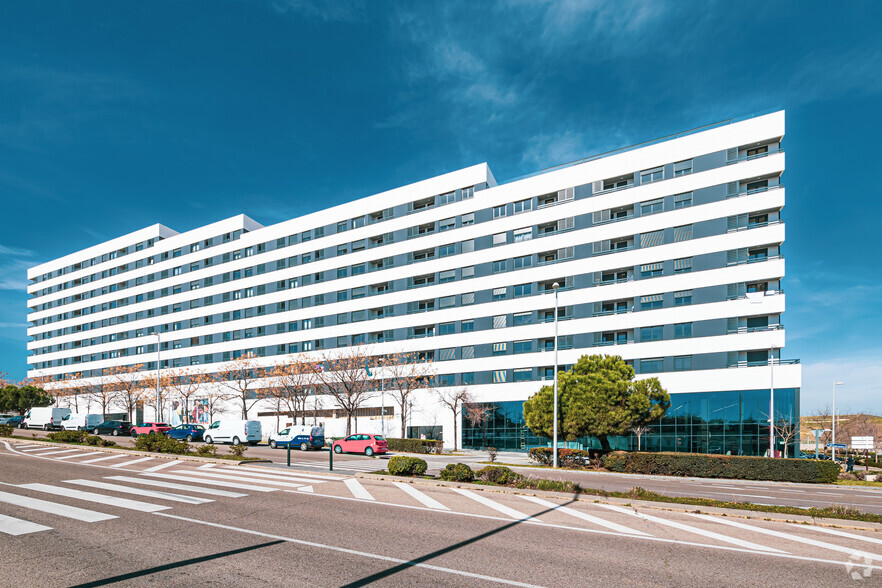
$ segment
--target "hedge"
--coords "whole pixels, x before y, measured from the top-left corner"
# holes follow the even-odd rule
[[[433,451],[437,454],[441,454],[444,442],[436,440],[401,438],[387,438],[388,447],[390,451],[398,451],[416,453],[432,453]]]
[[[391,475],[408,476],[425,475],[427,468],[427,463],[424,459],[406,456],[394,456],[389,459],[387,470]]]
[[[460,463],[448,464],[444,469],[440,471],[439,476],[441,480],[461,482],[471,482],[475,479],[475,474],[471,467],[466,464]]]
[[[837,480],[840,470],[839,466],[829,461],[720,455],[650,452],[614,452],[602,457],[605,468],[615,472],[708,478],[718,478],[811,483],[831,483]]]
[[[583,450],[564,448],[558,448],[558,462],[560,466],[571,468],[584,468],[590,466],[591,452]],[[544,465],[552,465],[553,461],[553,455],[550,447],[537,447],[530,449],[529,454],[530,459]]]
[[[138,435],[135,441],[135,447],[137,450],[158,453],[182,454],[189,454],[189,445],[187,441],[178,441],[152,432],[145,435]]]

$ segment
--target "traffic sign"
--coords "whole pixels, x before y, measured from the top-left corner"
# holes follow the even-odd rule
[[[851,443],[852,449],[858,450],[863,449],[868,450],[872,450],[874,447],[874,436],[851,436]]]
[[[828,448],[836,448],[843,449],[847,448],[846,444],[842,444],[836,443],[837,444],[829,443],[825,446]]]

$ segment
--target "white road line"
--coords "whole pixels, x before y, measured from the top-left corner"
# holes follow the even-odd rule
[[[260,492],[272,492],[278,490],[275,488],[270,488],[259,486],[229,482],[225,482],[220,480],[212,480],[186,475],[181,475],[152,472],[140,472],[141,475],[170,480],[198,483],[236,489]]]
[[[629,528],[577,510],[566,506],[554,503],[544,499],[532,496],[520,495],[521,498],[549,508],[552,508],[569,515],[621,533],[632,535],[649,535],[647,533]]]
[[[77,449],[69,449],[67,450],[54,451],[38,454],[42,457],[53,455],[58,455],[77,452],[77,453],[81,451]]]
[[[415,499],[427,507],[442,510],[450,510],[449,508],[415,488],[410,484],[399,482],[394,482],[395,487],[396,486]]]
[[[309,473],[293,472],[284,470],[280,468],[273,468],[257,466],[220,466],[218,470],[229,471],[236,471],[241,472],[246,471],[250,472],[259,471],[260,473],[269,473],[282,476],[290,477],[307,478],[317,480],[326,480],[337,481],[341,479],[341,476],[322,475]],[[259,470],[255,468],[260,468]]]
[[[314,488],[310,485],[308,486],[303,486],[297,489],[301,492],[314,493]]]
[[[20,445],[16,444],[15,443],[14,448],[18,450],[23,450],[27,448],[28,448],[48,447],[47,446],[39,444],[34,444]]]
[[[690,516],[730,526],[797,542],[861,557],[871,560],[882,561],[882,556],[816,540],[792,534],[750,525],[708,515],[689,513],[683,513]]]
[[[143,472],[155,472],[174,465],[177,465],[177,460],[172,460],[143,470]]]
[[[57,449],[57,447],[44,445],[28,449],[23,449],[20,451],[27,453],[43,451],[49,451]]]
[[[118,518],[117,516],[52,502],[8,493],[4,492],[0,492],[0,502],[11,504],[22,507],[77,520],[84,522],[94,522]]]
[[[143,512],[154,512],[171,508],[167,506],[114,497],[106,495],[87,492],[60,487],[37,483],[19,485],[18,487],[22,488],[85,501],[98,503],[110,506]]]
[[[706,530],[658,517],[637,512],[628,508],[605,504],[596,504],[596,506],[624,514],[637,517],[663,525],[668,526],[684,531],[704,536],[719,541],[733,544],[753,550],[777,553],[786,553],[784,551],[736,538]]]
[[[115,454],[107,456],[77,463],[83,464],[87,464],[99,462],[119,458],[125,456],[121,454]]]
[[[82,457],[94,457],[96,454],[96,452],[86,452],[82,453],[54,458],[58,460],[63,460]]]
[[[174,474],[183,474],[191,476],[195,476],[195,479],[227,480],[238,482],[245,482],[251,484],[264,484],[286,488],[297,488],[302,484],[294,484],[287,481],[265,480],[241,476],[231,475],[206,471],[192,470],[171,472]]]
[[[805,491],[803,490],[797,490],[781,489],[776,490],[779,492],[796,493],[805,493]]]
[[[327,482],[324,480],[317,480],[292,476],[284,476],[271,473],[258,472],[251,470],[243,471],[241,468],[237,470],[233,469],[220,468],[211,471],[214,473],[226,473],[241,476],[243,480],[252,481],[262,481],[262,479],[275,480],[289,482],[298,482],[314,484]]]
[[[800,526],[799,529],[811,529],[820,532],[848,538],[882,545],[882,539],[859,535],[825,527],[811,525],[809,526]]]
[[[137,495],[150,498],[156,498],[190,504],[202,504],[212,502],[214,500],[197,497],[193,497],[177,494],[131,487],[90,480],[78,479],[76,480],[65,480],[64,483],[75,484],[87,487]]]
[[[248,494],[233,492],[212,488],[208,488],[189,485],[179,484],[171,482],[124,476],[107,476],[105,479],[132,483],[165,488],[173,490],[178,490],[187,491],[221,497],[236,498],[248,496]]]
[[[375,501],[375,499],[361,484],[356,478],[344,479],[344,483],[351,492],[355,498],[366,500]]]
[[[196,469],[208,469],[213,468],[217,465],[213,463],[208,463],[200,466]]]
[[[458,488],[449,488],[454,492],[458,493],[486,506],[513,518],[519,520],[533,520],[533,517],[527,515],[507,506],[503,505],[469,490]]]
[[[183,517],[158,513],[162,516],[193,523],[269,538],[311,547],[393,563],[406,565],[419,568],[491,582],[528,588],[536,588],[532,585],[491,576],[422,563],[376,554],[287,537],[267,534],[261,532]]]
[[[843,494],[839,493],[833,493],[821,492],[817,492],[815,493],[820,495],[839,496],[844,496]]]
[[[52,528],[12,517],[7,516],[0,514],[0,533],[16,536],[48,530]]]
[[[141,458],[125,462],[113,464],[109,467],[120,468],[132,465],[153,459],[153,458],[149,457]]]
[[[761,495],[740,494],[736,493],[732,493],[731,496],[748,497],[774,500],[776,497]]]

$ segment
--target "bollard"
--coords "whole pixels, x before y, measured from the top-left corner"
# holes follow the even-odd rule
[[[333,454],[334,456],[333,444],[330,448],[329,455],[329,471],[333,471]]]
[[[290,440],[287,445],[287,467],[291,467],[291,445]]]

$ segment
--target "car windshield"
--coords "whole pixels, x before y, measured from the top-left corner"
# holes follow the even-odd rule
[[[384,440],[384,436],[382,435],[374,435],[374,438],[377,440]]]
[[[311,430],[311,435],[316,436],[323,436],[323,429],[318,427],[316,427]]]
[[[116,421],[118,424],[123,425],[131,425],[132,423],[128,421]]]
[[[201,425],[192,425],[191,428],[195,430],[199,430],[201,431],[205,429],[205,427]]]

